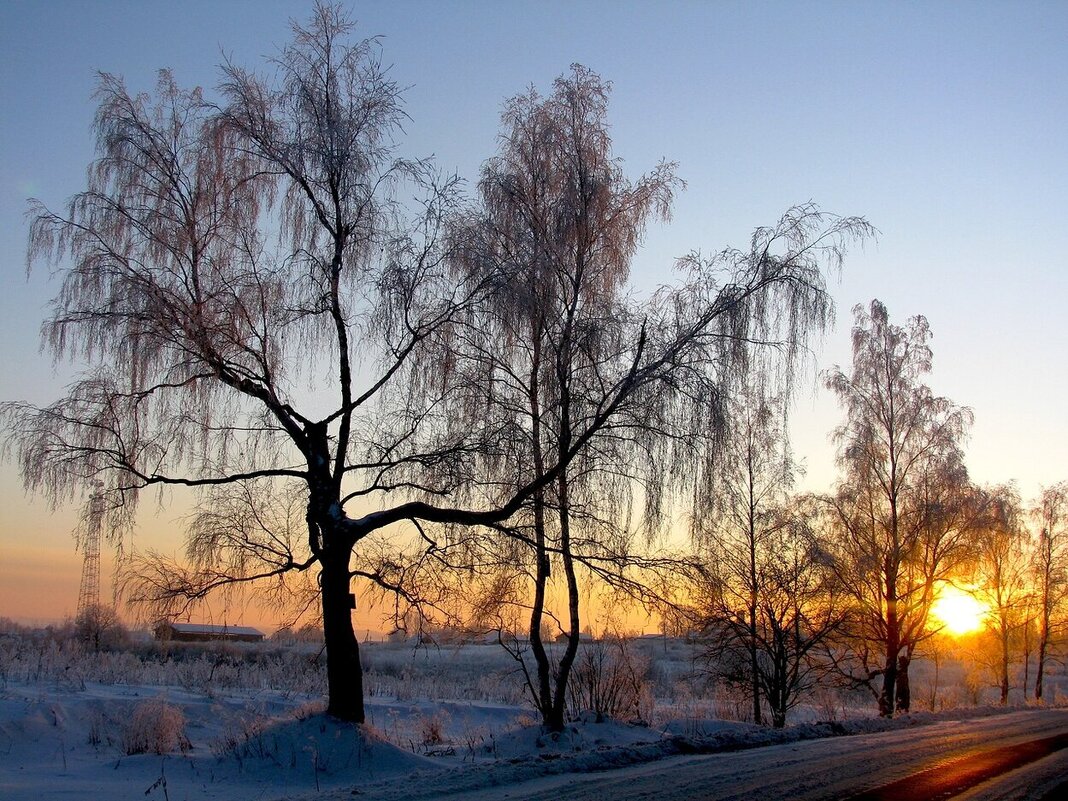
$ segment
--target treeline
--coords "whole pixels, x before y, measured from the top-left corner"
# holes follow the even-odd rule
[[[902,326],[892,324],[885,306],[874,300],[868,308],[856,307],[851,371],[832,370],[825,380],[841,402],[845,420],[834,433],[841,476],[832,494],[791,494],[797,470],[787,445],[782,402],[754,392],[742,398],[733,415],[737,429],[720,467],[719,513],[710,520],[701,540],[711,575],[709,624],[725,656],[723,677],[747,688],[757,723],[767,707],[774,725],[782,726],[788,710],[820,682],[868,688],[882,715],[910,709],[909,665],[946,626],[934,607],[947,586],[976,597],[978,624],[990,632],[996,651],[993,661],[1002,704],[1009,699],[1011,661],[1023,657],[1025,690],[1041,701],[1053,643],[1060,643],[1068,623],[1068,482],[1057,483],[1027,505],[1011,485],[982,487],[969,480],[962,445],[973,415],[968,410],[932,393],[925,380],[932,367],[928,321],[916,316]],[[1033,686],[1027,675],[1032,655],[1037,663]]]

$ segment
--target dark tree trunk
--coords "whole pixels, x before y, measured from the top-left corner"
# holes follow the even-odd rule
[[[897,712],[908,712],[910,708],[911,698],[909,678],[909,672],[910,658],[907,656],[901,656],[898,661],[898,673],[896,679],[896,691],[895,695]]]
[[[1009,630],[1007,624],[1003,624],[1001,635],[1001,670],[1000,693],[1000,703],[1005,706],[1008,702],[1010,688],[1009,681]]]
[[[1036,673],[1034,696],[1036,701],[1041,701],[1043,697],[1043,684],[1050,634],[1050,625],[1053,602],[1051,597],[1055,559],[1054,554],[1054,533],[1052,528],[1054,508],[1043,504],[1044,513],[1050,525],[1041,529],[1039,543],[1039,564],[1041,571],[1039,578],[1040,592],[1040,607]],[[1024,693],[1026,697],[1027,681],[1024,682]]]
[[[778,641],[774,661],[772,685],[765,693],[770,707],[773,727],[779,729],[785,726],[789,693],[788,662],[788,656],[785,650],[785,642],[781,632],[777,632],[775,637]]]
[[[1031,639],[1030,622],[1025,622],[1022,629],[1023,639],[1023,679],[1022,684],[1024,697],[1026,697],[1027,688],[1030,683],[1030,673]]]
[[[762,725],[761,698],[756,633],[756,620],[755,597],[751,595],[751,605],[749,611],[749,628],[748,632],[752,699],[753,703],[753,720],[756,725]]]
[[[328,678],[328,714],[339,719],[360,724],[365,722],[362,666],[360,660],[358,643],[352,624],[352,598],[350,594],[349,549],[324,550],[322,561],[321,591]]]
[[[1043,688],[1044,672],[1048,642],[1048,619],[1043,616],[1042,627],[1038,645],[1035,687],[1034,696],[1037,701],[1041,701],[1043,697]]]
[[[570,673],[576,657],[580,640],[580,616],[579,603],[580,599],[574,562],[570,547],[570,521],[568,507],[568,483],[565,472],[559,480],[561,527],[561,542],[562,560],[568,593],[569,626],[567,643],[559,665],[556,679],[555,696],[551,712],[545,723],[549,731],[563,731],[565,722],[567,690]]]
[[[885,656],[882,688],[878,700],[879,712],[882,717],[892,717],[895,709],[898,663],[898,657],[901,649],[900,640],[900,629],[897,606],[896,585],[896,575],[890,575],[887,581]]]
[[[753,717],[755,725],[762,725],[761,700],[757,646],[757,605],[758,595],[756,557],[756,534],[755,511],[752,501],[750,502],[749,511],[749,530],[748,534],[749,558],[749,632],[748,630],[752,697],[753,705]],[[750,499],[754,491],[750,482]]]
[[[541,630],[544,617],[547,584],[551,573],[551,563],[547,546],[545,512],[546,506],[544,491],[540,490],[534,494],[533,501],[536,569],[529,630],[529,637],[537,675],[537,685],[531,689],[535,696],[534,703],[546,722],[553,704],[551,688],[551,664],[543,642]],[[535,476],[540,479],[545,473],[541,429],[540,384],[541,358],[541,325],[535,325],[536,336],[534,341],[529,398],[532,426],[532,442]]]
[[[933,655],[934,665],[934,672],[931,692],[928,703],[929,709],[932,712],[937,711],[940,674],[940,653],[936,649]]]
[[[535,498],[535,528],[536,540],[535,557],[537,561],[534,591],[534,597],[532,601],[529,634],[531,649],[535,662],[537,681],[534,703],[545,719],[552,707],[551,680],[551,665],[541,634],[546,596],[546,586],[550,571],[550,563],[545,541],[545,529],[543,501]]]
[[[893,656],[888,655],[885,669],[883,675],[883,685],[879,696],[878,703],[880,715],[884,717],[892,717],[895,709],[895,703],[897,672],[896,661]]]
[[[772,710],[772,728],[781,729],[785,727],[786,717],[786,713],[785,709],[777,706],[778,705],[773,705]]]

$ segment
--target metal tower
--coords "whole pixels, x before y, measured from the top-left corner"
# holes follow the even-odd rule
[[[90,614],[94,615],[98,613],[100,602],[100,547],[102,508],[102,498],[98,493],[91,498],[89,509],[84,521],[84,533],[82,537],[83,557],[83,567],[80,586],[76,620],[87,620]]]

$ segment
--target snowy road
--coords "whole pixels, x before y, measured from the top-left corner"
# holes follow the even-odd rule
[[[454,801],[486,801],[504,799],[511,801],[636,801],[640,799],[678,799],[682,801],[799,799],[844,799],[863,793],[866,799],[888,797],[877,789],[930,770],[927,776],[957,776],[980,763],[991,751],[1046,739],[1053,753],[959,793],[960,782],[935,792],[929,780],[912,798],[956,798],[980,801],[1065,797],[1052,790],[1068,780],[1068,750],[1060,745],[1068,734],[1068,710],[1034,710],[971,720],[954,721],[875,734],[807,741],[736,752],[673,758],[627,768],[588,774],[563,774],[510,785],[499,776],[494,784],[457,793],[436,793],[432,787],[408,788],[408,797],[424,799],[447,798]],[[907,785],[899,784],[891,789],[894,798],[909,801]]]

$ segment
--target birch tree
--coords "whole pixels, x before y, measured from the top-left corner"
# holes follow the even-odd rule
[[[933,394],[923,380],[931,370],[930,328],[925,318],[917,315],[903,327],[892,324],[885,306],[876,300],[868,308],[854,308],[853,363],[850,374],[835,368],[826,381],[845,409],[846,421],[835,433],[843,476],[835,495],[827,499],[831,525],[835,527],[841,583],[852,596],[851,630],[854,638],[851,649],[857,668],[848,671],[851,678],[873,689],[881,715],[892,716],[898,703],[897,690],[899,671],[906,670],[917,642],[926,634],[928,614],[934,599],[934,583],[968,555],[966,536],[976,516],[953,498],[963,498],[966,478],[959,445],[972,420],[971,412]]]
[[[1064,626],[1063,618],[1059,617],[1068,596],[1068,482],[1062,482],[1044,490],[1039,504],[1032,513],[1038,524],[1039,532],[1034,568],[1039,620],[1037,668],[1034,692],[1035,699],[1041,701],[1043,697],[1044,679],[1050,645],[1056,635]]]
[[[527,469],[542,477],[548,464],[559,464],[581,433],[588,444],[505,526],[498,527],[503,551],[494,559],[505,571],[529,581],[529,652],[512,647],[546,726],[558,730],[564,725],[568,680],[581,639],[579,568],[630,596],[649,601],[655,576],[685,569],[683,560],[644,556],[639,543],[659,527],[667,499],[686,486],[692,491],[707,453],[697,444],[715,439],[725,416],[724,398],[745,375],[755,351],[781,349],[790,359],[804,330],[818,330],[827,320],[826,298],[805,278],[791,308],[771,285],[795,269],[807,274],[821,262],[836,262],[846,241],[870,232],[863,220],[826,216],[813,207],[792,208],[775,227],[757,230],[750,251],[727,250],[711,259],[692,257],[682,262],[691,275],[681,287],[665,289],[644,304],[636,303],[625,293],[630,264],[649,220],[667,218],[674,193],[681,185],[670,162],[631,182],[613,152],[607,121],[609,84],[578,64],[557,80],[549,97],[531,89],[506,103],[498,155],[486,163],[480,184],[481,202],[464,231],[463,267],[469,275],[507,276],[457,340],[474,389],[468,413],[510,433],[509,448],[483,461],[488,483],[513,484]],[[553,578],[561,574],[567,610],[559,624],[565,645],[557,661],[543,642]],[[648,371],[649,379],[621,398],[615,389],[628,371]],[[517,560],[516,539],[524,544],[530,561]],[[610,408],[613,414],[603,425],[595,422]]]

